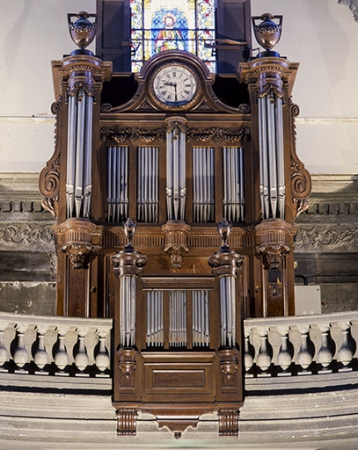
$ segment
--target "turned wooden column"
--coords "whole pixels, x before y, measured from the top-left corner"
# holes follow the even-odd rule
[[[141,289],[137,282],[143,267],[146,263],[146,256],[136,251],[131,242],[137,225],[129,218],[123,227],[128,243],[123,250],[118,252],[112,256],[113,269],[118,283],[115,294],[115,319],[114,326],[115,330],[116,356],[114,371],[114,393],[113,398],[115,406],[118,407],[117,415],[118,421],[118,434],[135,434],[135,426],[133,425],[130,430],[126,426],[126,422],[122,421],[124,415],[129,414],[132,419],[132,423],[135,424],[136,410],[123,408],[123,401],[128,399],[135,400],[139,400],[140,381],[138,372],[139,358],[139,354],[136,343],[142,330],[137,328],[138,324],[142,322],[138,318],[143,315],[143,311],[139,311],[138,306]]]
[[[241,287],[237,285],[237,276],[240,272],[243,259],[241,255],[229,248],[227,242],[232,226],[224,219],[218,225],[218,231],[222,241],[222,245],[218,251],[210,257],[208,262],[211,267],[216,279],[216,291],[220,305],[220,346],[217,350],[218,362],[218,371],[221,375],[217,377],[217,401],[235,402],[228,409],[224,407],[220,409],[219,431],[220,435],[238,435],[238,415],[243,399],[242,333],[242,307],[239,294]]]

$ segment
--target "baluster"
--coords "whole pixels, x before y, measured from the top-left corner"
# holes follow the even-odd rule
[[[250,342],[249,339],[251,331],[251,329],[252,328],[248,327],[244,329],[245,342],[244,343],[244,362],[246,374],[246,376],[251,376],[247,374],[253,365],[254,361],[254,348]]]
[[[16,346],[13,353],[13,357],[14,361],[18,368],[22,371],[24,366],[28,361],[28,353],[25,347],[24,342],[24,334],[29,326],[26,324],[19,324],[16,328],[16,333],[17,333],[15,341]]]
[[[74,358],[75,364],[78,369],[81,373],[83,376],[83,372],[88,366],[89,359],[86,346],[85,345],[85,337],[88,332],[88,328],[77,328],[76,331],[78,335],[78,345],[76,354]],[[77,374],[75,375],[79,375],[81,374]]]
[[[8,363],[9,355],[9,354],[5,346],[4,339],[4,333],[8,326],[8,322],[0,322],[0,372],[6,371],[8,370],[4,369],[4,365],[7,361]]]
[[[278,375],[289,375],[291,374],[286,372],[290,366],[292,362],[293,353],[292,349],[292,345],[290,345],[289,339],[289,326],[281,326],[276,328],[281,337],[281,344],[278,355],[277,360],[278,364],[282,369],[285,373],[281,373]]]
[[[36,365],[42,373],[45,366],[48,362],[48,354],[45,347],[44,342],[44,336],[48,329],[48,325],[37,325],[35,329],[36,329],[38,338],[38,345],[37,347],[34,351],[34,361]]]
[[[338,326],[342,329],[342,343],[339,349],[338,354],[338,361],[342,362],[343,368],[338,369],[340,371],[349,371],[353,369],[348,367],[351,361],[352,361],[356,345],[354,340],[350,335],[350,330],[351,324],[350,320],[345,322],[338,322]]]
[[[300,365],[304,372],[302,373],[306,374],[311,373],[307,371],[312,362],[314,352],[310,348],[310,343],[308,334],[310,329],[310,325],[300,325],[297,327],[301,334],[301,344],[299,352],[297,356],[297,363]]]
[[[268,327],[258,327],[258,331],[260,335],[260,347],[257,358],[257,364],[263,372],[267,371],[271,365],[272,359],[272,349],[270,344],[268,341]],[[261,376],[271,376],[267,373],[265,374],[261,374]]]
[[[103,328],[104,329],[100,328],[95,331],[97,332],[99,341],[97,345],[98,351],[96,348],[95,357],[95,363],[97,367],[101,373],[102,377],[104,375],[103,372],[108,368],[110,364],[110,360],[108,352],[105,341],[108,334],[108,330]]]
[[[321,332],[321,346],[317,356],[318,361],[322,366],[323,370],[319,372],[323,372],[328,373],[328,368],[332,361],[334,353],[333,345],[330,342],[330,335],[329,335],[331,324],[327,323],[319,324],[318,323],[318,327]]]
[[[62,326],[56,328],[57,333],[58,335],[58,339],[57,343],[58,345],[54,355],[54,361],[56,365],[60,371],[57,375],[68,375],[64,371],[69,362],[69,355],[65,343],[65,337],[68,331],[68,327]]]

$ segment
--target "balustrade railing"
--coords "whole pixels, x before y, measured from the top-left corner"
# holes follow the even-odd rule
[[[358,371],[357,345],[358,337],[358,311],[322,315],[298,316],[257,319],[245,319],[244,324],[244,356],[246,377],[271,377],[309,375]],[[20,315],[0,312],[0,373],[18,373],[92,377],[110,377],[112,319],[91,319]]]
[[[110,359],[111,349],[110,344],[112,325],[112,319],[86,319],[55,317],[32,316],[4,313],[0,313],[0,372],[73,376],[110,377]]]
[[[357,347],[356,343],[358,338],[358,312],[335,313],[335,314],[257,319],[247,319],[244,324],[245,350],[245,368],[247,377],[289,376],[314,374],[337,373],[358,370],[358,362],[356,353]]]

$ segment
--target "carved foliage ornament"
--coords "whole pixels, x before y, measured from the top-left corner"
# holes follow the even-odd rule
[[[68,96],[75,96],[79,94],[81,97],[81,91],[85,92],[88,96],[90,96],[94,97],[95,95],[95,88],[92,82],[88,83],[88,82],[81,81],[77,81],[75,82],[70,84],[68,87],[66,92]]]
[[[0,227],[0,246],[3,245],[7,247],[15,245],[18,247],[26,246],[24,247],[35,246],[38,248],[39,245],[51,251],[53,250],[54,242],[54,235],[51,225],[21,224],[11,225],[5,224],[4,228]]]
[[[176,122],[175,125],[179,127],[181,131],[186,132],[187,141],[194,140],[205,142],[213,141],[218,143],[223,141],[234,144],[243,141],[248,141],[250,136],[250,129],[247,127],[242,127],[235,129],[228,129],[220,127],[212,127],[200,129],[194,129],[186,127],[183,123],[180,124]],[[153,142],[158,139],[165,141],[168,128],[164,126],[159,128],[149,129],[142,129],[138,127],[128,127],[124,129],[116,129],[105,127],[101,127],[101,137],[102,141],[109,139],[118,144],[120,144],[128,140],[138,140],[147,143]]]
[[[238,143],[242,141],[248,141],[250,136],[250,129],[247,127],[242,127],[235,129],[230,129],[219,127],[208,127],[210,128],[198,129],[189,129],[187,132],[187,140],[197,140],[202,142],[206,142],[213,141],[217,143],[224,141],[230,143]]]
[[[159,139],[165,141],[167,128],[164,126],[159,128],[149,129],[142,129],[138,127],[129,127],[122,129],[116,129],[105,127],[101,127],[101,137],[102,141],[108,139],[118,144],[120,144],[128,140],[137,140],[141,141],[145,143],[149,143]]]
[[[333,225],[321,225],[317,224],[313,225],[300,225],[295,240],[295,248],[298,253],[310,251],[315,252],[319,251],[322,252],[349,251],[350,252],[358,250],[358,227],[350,225],[341,225],[337,224]]]

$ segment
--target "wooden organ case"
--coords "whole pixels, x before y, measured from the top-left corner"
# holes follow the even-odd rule
[[[197,57],[184,51],[175,50],[160,53],[150,58],[138,75],[112,73],[111,64],[85,52],[76,52],[53,64],[56,101],[52,110],[57,116],[55,153],[40,175],[40,189],[44,197],[43,204],[58,220],[54,227],[58,258],[57,281],[57,311],[59,315],[83,317],[115,317],[115,354],[113,403],[117,411],[119,435],[136,434],[136,418],[139,411],[154,415],[159,424],[179,434],[190,425],[195,426],[202,414],[217,412],[220,435],[237,435],[238,415],[243,402],[243,318],[294,314],[293,238],[295,234],[294,219],[305,207],[311,179],[296,155],[294,119],[299,110],[291,101],[291,92],[298,65],[279,57],[260,57],[240,64],[238,75],[220,80],[231,89],[229,95],[221,95],[218,80]],[[118,98],[128,98],[124,104]]]

